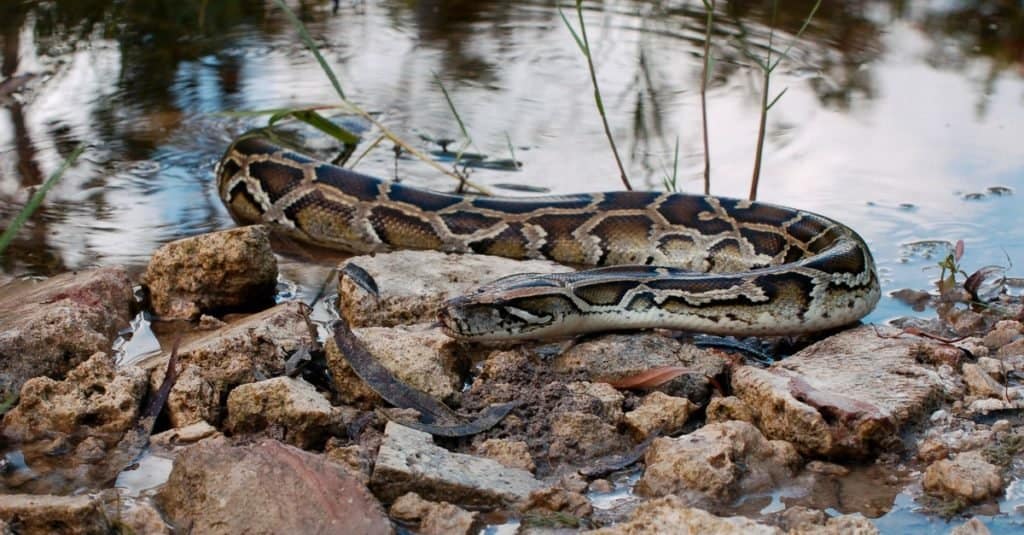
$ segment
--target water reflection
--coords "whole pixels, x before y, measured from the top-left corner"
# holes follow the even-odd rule
[[[1024,117],[1024,17],[1020,3],[992,0],[935,2],[825,2],[799,43],[792,41],[814,0],[787,1],[774,17],[770,0],[719,2],[712,51],[715,63],[709,96],[714,193],[741,197],[747,190],[757,125],[760,78],[751,56],[764,57],[770,33],[777,48],[794,47],[772,80],[773,92],[788,91],[770,115],[761,198],[828,213],[858,228],[873,245],[890,288],[927,284],[926,260],[901,261],[899,243],[921,239],[968,240],[968,263],[1003,262],[1003,248],[1018,260],[1024,250],[1024,226],[1012,195],[967,203],[964,195],[1003,185],[1019,193],[1024,185],[1024,149],[1012,133]],[[212,165],[233,135],[259,121],[218,116],[215,112],[334,102],[332,91],[282,15],[265,0],[113,2],[109,0],[6,1],[0,8],[0,220],[9,221],[28,195],[79,142],[91,145],[86,157],[58,186],[0,264],[5,272],[47,274],[97,264],[122,263],[140,267],[155,247],[171,239],[231,225],[210,184]],[[523,172],[474,171],[474,180],[487,183],[519,182],[560,192],[617,188],[617,174],[597,117],[583,61],[552,3],[448,0],[363,2],[291,1],[337,71],[349,95],[407,137],[457,137],[458,128],[433,77],[443,80],[480,151],[507,159],[509,139]],[[698,94],[705,15],[701,1],[587,2],[585,16],[610,120],[636,186],[657,189],[671,169],[678,139],[680,186],[699,192],[703,168]],[[414,182],[443,189],[451,185],[424,164],[401,160],[400,173]],[[390,177],[395,161],[390,151],[381,149],[359,164],[362,171]],[[892,301],[885,301],[875,320],[906,311]]]

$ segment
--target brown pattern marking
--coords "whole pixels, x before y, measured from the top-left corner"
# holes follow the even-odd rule
[[[443,243],[429,223],[398,210],[384,206],[376,206],[370,212],[369,220],[376,233],[385,244],[395,248],[418,249],[442,249]]]
[[[473,252],[480,254],[487,254],[519,259],[528,257],[529,251],[529,240],[524,236],[522,224],[513,222],[499,234],[492,238],[486,238],[471,242],[469,245]]]

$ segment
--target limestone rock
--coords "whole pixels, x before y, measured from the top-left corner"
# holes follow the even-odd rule
[[[644,397],[639,407],[625,415],[625,423],[638,441],[644,440],[652,433],[656,432],[664,436],[672,436],[681,432],[688,418],[698,407],[688,399],[669,396],[661,392],[653,392]]]
[[[282,375],[288,355],[302,347],[315,349],[319,347],[314,330],[308,319],[309,307],[300,302],[287,302],[236,321],[221,329],[204,334],[178,348],[179,380],[172,389],[166,410],[174,427],[182,427],[199,421],[218,422],[222,419],[221,401],[230,389],[236,386]],[[147,367],[152,367],[151,384],[155,390],[162,381],[169,353],[147,362]]]
[[[71,486],[94,484],[92,473],[100,480],[111,475],[103,462],[134,426],[139,415],[141,402],[146,392],[146,372],[130,365],[116,370],[111,359],[105,353],[97,353],[68,373],[65,380],[59,382],[44,376],[29,380],[23,386],[19,404],[3,416],[2,434],[7,439],[20,444],[26,462],[38,474],[60,473],[52,481],[66,480]],[[51,492],[64,492],[60,487],[53,487]]]
[[[593,512],[593,508],[588,498],[582,493],[557,486],[553,486],[532,492],[527,501],[519,508],[522,512],[547,516],[553,513],[563,513],[578,518],[590,516]]]
[[[506,467],[494,460],[451,452],[433,444],[430,434],[408,428],[390,421],[386,427],[384,440],[379,449],[370,485],[376,495],[385,501],[391,501],[408,492],[414,492],[429,500],[442,500],[461,505],[475,507],[497,506],[525,499],[533,491],[543,486],[526,470]]]
[[[588,396],[598,400],[601,404],[603,408],[602,413],[607,416],[607,422],[611,424],[616,424],[623,418],[622,405],[625,398],[623,394],[609,384],[600,382],[593,383],[581,381],[566,383],[567,388],[576,396]]]
[[[688,398],[697,403],[703,403],[709,398],[711,389],[708,378],[721,374],[725,368],[725,361],[712,351],[682,344],[673,339],[650,333],[604,335],[576,344],[556,357],[551,364],[555,371],[563,373],[582,371],[594,382],[615,382],[622,379],[635,376],[654,368],[669,366],[676,366],[692,370],[655,388],[670,395]]]
[[[461,386],[461,377],[457,370],[456,342],[437,328],[426,324],[401,327],[371,327],[354,329],[353,333],[376,359],[402,381],[439,399],[445,399],[457,393]],[[328,338],[325,347],[327,360],[335,385],[343,402],[368,406],[378,403],[379,398],[355,373],[344,359],[332,338]]]
[[[972,517],[970,520],[954,528],[949,535],[990,535],[990,531],[980,519],[976,517]]]
[[[551,459],[567,462],[581,461],[598,457],[626,449],[626,440],[617,430],[615,426],[608,423],[598,415],[572,410],[568,410],[551,416],[550,427],[550,443],[548,454]]]
[[[692,433],[675,438],[656,438],[645,455],[646,470],[635,488],[638,493],[647,496],[662,496],[673,494],[698,502],[709,501],[729,501],[747,492],[768,490],[793,474],[800,463],[800,457],[791,444],[780,441],[769,441],[753,426],[745,422],[732,421],[707,425]]]
[[[306,449],[322,446],[329,434],[342,432],[345,418],[340,408],[333,407],[328,400],[311,385],[300,378],[279,377],[263,381],[242,385],[231,391],[227,401],[227,428],[232,434],[257,433],[270,428],[280,429],[284,442]]]
[[[488,439],[479,445],[476,449],[478,453],[484,456],[495,460],[507,467],[516,468],[533,473],[535,469],[535,464],[530,454],[528,444],[524,441],[504,439]]]
[[[135,303],[131,282],[122,267],[107,267],[93,270],[59,275],[43,281],[16,281],[0,287],[0,400],[8,399],[20,390],[25,381],[34,377],[43,376],[58,379],[96,352],[109,352],[119,330],[128,326]]]
[[[435,251],[406,251],[354,257],[341,264],[338,286],[338,312],[353,328],[369,326],[393,326],[435,321],[439,305],[447,299],[464,294],[487,282],[509,275],[526,272],[545,273],[567,272],[573,269],[549,261],[531,260],[524,261],[485,255],[465,254],[448,254]],[[376,295],[366,287],[371,280],[376,289]]]
[[[7,494],[0,496],[0,521],[5,522],[19,534],[28,535],[48,535],[56,533],[71,535],[106,535],[112,528],[98,496],[83,495],[69,496]]]
[[[970,451],[959,454],[952,460],[942,459],[932,464],[926,469],[922,484],[927,493],[938,496],[955,499],[961,499],[969,503],[979,502],[1001,494],[1003,487],[1003,482],[999,468],[987,462],[979,451]]]
[[[627,521],[609,527],[585,532],[591,535],[639,535],[655,533],[673,533],[683,535],[713,533],[717,535],[783,535],[782,531],[775,527],[760,524],[743,517],[719,517],[703,510],[687,507],[686,503],[678,497],[672,495],[648,501],[636,508]]]
[[[143,278],[143,284],[148,289],[150,302],[155,313],[165,319],[194,319],[207,312],[254,307],[273,303],[277,276],[277,263],[270,246],[269,231],[264,226],[248,226],[181,239],[164,245],[153,254]]]
[[[1003,394],[1005,387],[995,380],[984,370],[978,364],[965,363],[962,367],[963,377],[972,395],[984,398],[989,397],[998,397]]]
[[[707,423],[723,422],[733,420],[744,421],[750,423],[754,423],[754,416],[752,410],[739,398],[735,396],[715,397],[709,403],[705,411]]]
[[[359,481],[321,455],[316,455],[270,440],[247,446],[229,446],[222,440],[205,440],[181,452],[176,459],[169,480],[156,496],[158,504],[173,524],[196,533],[228,534],[233,533],[348,533],[387,534],[393,531],[381,505]]]
[[[792,442],[803,455],[827,457],[868,457],[891,446],[900,429],[925,413],[943,394],[943,382],[938,373],[916,362],[917,341],[879,336],[873,326],[862,326],[829,337],[766,369],[744,366],[734,372],[732,385],[735,393],[753,411],[756,424],[767,437]]]
[[[399,497],[392,505],[389,512],[392,517],[407,522],[420,523],[418,532],[424,535],[465,535],[473,532],[477,514],[468,511],[446,502],[434,502],[422,499],[415,493],[410,492]]]
[[[181,446],[193,444],[202,440],[218,434],[218,430],[205,421],[200,421],[184,427],[171,429],[157,434],[150,437],[150,442],[153,446],[168,450]]]

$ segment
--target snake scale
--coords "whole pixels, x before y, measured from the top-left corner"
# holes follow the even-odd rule
[[[881,294],[877,274],[869,249],[856,232],[841,223],[813,213],[765,203],[692,194],[632,191],[518,198],[480,197],[440,193],[362,175],[285,149],[260,136],[241,137],[232,144],[217,167],[218,189],[223,201],[239,224],[268,223],[301,242],[359,254],[400,249],[434,249],[447,252],[488,254],[514,258],[541,258],[591,268],[572,273],[512,275],[446,302],[438,315],[444,329],[452,337],[479,340],[542,338],[605,330],[664,327],[716,334],[744,336],[801,334],[838,327],[857,321],[873,309]]]

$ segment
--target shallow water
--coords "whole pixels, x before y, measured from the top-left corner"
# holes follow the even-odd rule
[[[331,87],[282,14],[260,0],[114,2],[109,0],[8,1],[0,4],[0,224],[5,227],[30,194],[79,142],[89,144],[87,152],[58,185],[0,263],[0,276],[43,275],[98,265],[121,264],[140,270],[156,247],[173,239],[232,226],[212,184],[212,167],[233,136],[266,120],[218,115],[222,112],[336,103]],[[849,224],[868,239],[880,267],[885,290],[928,287],[949,244],[964,239],[966,271],[988,264],[1024,264],[1024,141],[1024,9],[1019,2],[955,1],[826,2],[800,40],[792,38],[813,2],[783,2],[772,39],[777,48],[793,48],[771,78],[772,95],[787,90],[769,114],[759,199],[821,212]],[[594,105],[586,66],[552,2],[375,1],[292,2],[351,98],[424,151],[439,148],[421,138],[459,138],[459,128],[434,77],[441,78],[475,142],[469,150],[523,162],[520,172],[474,169],[471,179],[482,184],[512,184],[565,192],[619,189],[621,184]],[[701,2],[609,2],[589,3],[585,18],[610,123],[635,187],[660,190],[679,147],[678,188],[701,192],[703,172],[699,92],[704,14]],[[708,93],[713,194],[742,197],[748,192],[758,123],[760,74],[746,53],[764,55],[769,37],[770,3],[741,1],[719,6],[712,49],[715,65]],[[302,254],[293,254],[281,268],[289,293],[315,296],[326,270],[304,267]],[[403,158],[397,162],[398,174],[410,183],[449,189],[452,182],[424,164]],[[362,172],[392,177],[397,163],[386,145],[358,164]],[[886,297],[869,319],[878,322],[913,311]]]

